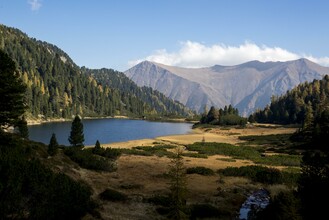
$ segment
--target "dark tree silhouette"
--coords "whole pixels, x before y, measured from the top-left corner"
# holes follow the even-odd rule
[[[24,116],[23,115],[22,119],[19,120],[16,125],[18,127],[19,133],[22,138],[27,139],[29,138],[29,131],[27,126],[27,122]]]
[[[83,129],[83,125],[79,116],[77,114],[74,119],[72,123],[71,130],[71,131],[68,141],[69,139],[70,144],[75,147],[83,147],[84,137]]]
[[[95,146],[92,151],[94,154],[99,154],[101,151],[102,150],[99,140],[97,140]]]
[[[58,141],[57,143],[56,135],[53,133],[51,137],[50,142],[48,146],[48,151],[49,155],[53,156],[54,155],[55,155],[59,146]]]
[[[0,126],[4,126],[6,127],[14,125],[15,126],[24,112],[25,110],[24,95],[26,88],[20,78],[19,74],[17,70],[14,62],[7,54],[0,50],[0,110]]]

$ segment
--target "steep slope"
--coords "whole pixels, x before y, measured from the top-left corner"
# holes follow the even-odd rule
[[[160,114],[166,114],[167,116],[174,115],[183,115],[192,114],[190,110],[180,103],[168,98],[163,94],[155,90],[150,87],[140,87],[121,72],[110,69],[102,68],[104,69],[89,69],[82,66],[81,71],[85,74],[94,78],[100,84],[106,87],[107,86],[113,89],[121,90],[122,96],[122,100],[126,103],[131,103],[131,105],[125,107],[133,111],[139,111],[135,108],[140,108],[144,106],[134,104],[139,100],[143,101],[145,103],[151,103],[152,109],[148,109],[149,113],[153,111]],[[136,101],[124,101],[129,98],[134,98]]]
[[[31,38],[19,30],[0,25],[0,49],[7,53],[15,62],[24,82],[27,86],[26,100],[29,108],[28,113],[29,117],[50,118],[55,118],[60,117],[69,118],[76,114],[87,116],[133,115],[141,116],[147,114],[171,114],[182,115],[187,113],[182,105],[178,104],[158,93],[153,94],[153,100],[142,100],[142,98],[125,90],[127,87],[120,88],[106,85],[101,82],[97,82],[93,76],[85,74],[83,70],[73,62],[71,58],[63,51],[54,45]],[[117,75],[112,75],[113,80],[120,81]],[[166,100],[159,104],[157,100]],[[122,75],[121,78],[126,76]]]
[[[329,72],[329,68],[323,67],[303,58],[299,60],[286,62],[268,62],[264,63],[257,61],[253,61],[234,66],[221,66],[217,65],[206,68],[186,68],[174,67],[156,63],[145,61],[133,67],[124,73],[140,86],[150,86],[155,89],[197,111],[202,112],[206,104],[209,108],[212,105],[220,107],[231,104],[239,109],[239,112],[246,116],[257,108],[261,108],[270,102],[271,96],[282,94],[300,83],[320,78]]]

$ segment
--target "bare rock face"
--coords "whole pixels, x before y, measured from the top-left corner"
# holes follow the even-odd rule
[[[126,75],[140,86],[148,86],[161,92],[167,96],[182,103],[188,107],[201,113],[205,106],[209,106],[223,107],[230,104],[238,108],[240,113],[245,116],[253,112],[255,109],[264,107],[270,103],[271,96],[275,96],[280,95],[291,89],[297,85],[306,81],[311,81],[315,79],[321,79],[325,74],[329,74],[329,68],[318,65],[306,59],[299,59],[299,60],[284,62],[265,62],[253,61],[234,66],[221,66],[217,65],[205,68],[187,68],[175,67],[147,61],[142,62],[124,72]]]

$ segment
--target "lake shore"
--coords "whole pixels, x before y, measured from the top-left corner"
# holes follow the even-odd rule
[[[288,133],[294,133],[296,130],[296,128],[288,128],[279,126],[273,127],[273,125],[267,127],[263,125],[255,125],[250,127],[242,128],[223,128],[219,127],[213,128],[196,128],[192,130],[189,134],[176,135],[162,136],[151,139],[146,139],[134,140],[122,142],[106,143],[101,143],[102,147],[121,148],[130,148],[138,146],[153,146],[160,143],[163,144],[168,144],[185,145],[203,141],[208,142],[213,142],[235,144],[243,142],[238,136],[259,135],[281,134]]]
[[[40,118],[38,119],[27,119],[27,125],[38,125],[46,123],[58,122],[62,122],[71,121],[74,119],[60,118],[56,118],[44,119]],[[95,117],[84,117],[83,120],[103,119],[109,118],[120,119],[133,119],[126,116],[122,116],[118,115],[119,116],[113,116]]]

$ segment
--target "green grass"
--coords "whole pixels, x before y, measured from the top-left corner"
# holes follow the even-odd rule
[[[259,152],[256,148],[252,147],[244,146],[242,147],[229,144],[225,143],[214,143],[208,142],[204,143],[199,142],[186,146],[186,148],[190,151],[195,151],[201,154],[204,154],[209,156],[214,155],[222,155],[231,156],[237,159],[248,159],[252,158],[257,157],[261,154]]]
[[[263,151],[264,152],[263,148],[259,147],[243,146],[237,146],[229,144],[223,143],[204,143],[198,142],[191,145],[188,145],[187,148],[190,151],[195,151],[201,154],[210,156],[211,155],[223,155],[232,157],[234,159],[243,159],[250,160],[258,164],[262,164],[276,166],[300,166],[301,156],[299,155],[282,155],[262,156]]]
[[[275,166],[300,166],[301,158],[301,156],[299,155],[272,155],[270,156],[261,157],[257,158],[253,158],[255,159],[251,160],[257,164],[263,164]]]
[[[291,134],[272,134],[270,135],[260,135],[240,136],[239,139],[247,142],[241,144],[244,145],[257,145],[261,146],[272,147],[273,149],[274,150],[280,148],[280,149],[284,148],[288,148],[293,146],[295,144],[290,140]]]

